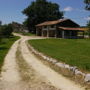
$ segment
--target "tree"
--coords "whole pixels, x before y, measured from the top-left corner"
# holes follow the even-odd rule
[[[89,39],[90,37],[90,21],[88,21],[87,26],[89,34]]]
[[[1,28],[0,33],[3,38],[6,38],[7,36],[7,38],[11,36],[12,35],[13,29],[11,25],[10,24],[8,25],[3,25]]]
[[[2,39],[1,30],[2,21],[0,21],[0,43]]]
[[[0,26],[0,44],[2,39],[3,38],[8,38],[12,35],[13,29],[11,24],[7,24],[9,25],[4,25]]]
[[[63,17],[63,12],[61,11],[59,11],[59,5],[55,3],[48,2],[47,0],[35,0],[37,1],[33,1],[27,8],[23,10],[23,15],[24,13],[27,17],[27,18],[24,23],[28,28],[30,32],[34,32],[35,34],[35,25],[41,23],[45,21],[55,20],[59,19]]]
[[[2,37],[1,30],[1,26],[0,28],[0,42],[1,44]]]
[[[17,22],[12,22],[11,25],[12,27],[14,32],[20,32],[23,27],[23,25]]]
[[[2,25],[2,21],[0,21],[0,27]]]
[[[86,5],[85,9],[88,10],[90,10],[90,0],[84,0],[84,2]]]
[[[84,2],[86,5],[85,9],[89,11],[90,11],[90,0],[84,0]],[[90,37],[90,21],[88,21],[87,25],[89,34],[89,39]]]

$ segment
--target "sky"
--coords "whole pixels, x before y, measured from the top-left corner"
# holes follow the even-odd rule
[[[13,21],[21,23],[25,20],[26,16],[22,14],[22,12],[27,6],[31,4],[32,1],[36,1],[34,0],[0,0],[0,20],[4,23],[2,24],[7,24],[12,22]],[[90,20],[90,11],[87,11],[83,8],[85,8],[85,4],[82,2],[85,0],[47,0],[53,2],[54,2],[60,5],[60,10],[65,12],[64,15],[65,18],[68,18],[74,20],[74,21],[82,26],[85,26],[86,25],[88,20]]]

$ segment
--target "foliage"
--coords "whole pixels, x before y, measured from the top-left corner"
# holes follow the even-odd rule
[[[90,21],[88,21],[87,26],[88,27],[90,28]]]
[[[56,59],[67,64],[69,64],[73,66],[77,66],[81,69],[85,70],[90,71],[90,39],[44,39],[40,40],[30,40],[29,43],[37,50],[43,53]]]
[[[90,10],[90,0],[84,0],[84,3],[86,4],[86,8],[85,6],[86,10]]]
[[[0,27],[2,25],[2,21],[0,21]]]
[[[24,29],[22,24],[21,24],[17,22],[12,22],[11,25],[13,27],[13,31],[16,32],[24,31],[21,29]]]
[[[2,39],[2,30],[0,25],[0,43]]]
[[[13,29],[11,25],[10,24],[8,25],[4,25],[0,27],[0,36],[4,38],[6,37],[10,37],[12,35]]]
[[[90,21],[88,21],[87,24],[88,29],[89,39],[90,37]]]
[[[25,24],[28,28],[30,32],[34,32],[35,34],[35,25],[41,23],[45,21],[54,20],[56,20],[62,18],[63,14],[63,12],[59,11],[59,5],[55,3],[48,2],[47,0],[37,0],[35,1],[34,1],[30,4],[32,5],[30,5],[25,9],[23,11],[23,15],[24,13],[27,17],[27,18],[24,23],[24,26]]]

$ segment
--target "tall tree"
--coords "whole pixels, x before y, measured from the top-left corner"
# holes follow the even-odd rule
[[[2,25],[2,21],[0,21],[0,27]]]
[[[54,20],[55,20],[59,19],[63,17],[63,12],[61,11],[59,11],[59,5],[55,3],[49,2],[46,0],[35,0],[37,1],[33,1],[27,8],[23,10],[23,15],[24,13],[27,17],[27,18],[24,23],[28,28],[30,32],[34,32],[35,34],[35,25],[41,23],[45,21]]]
[[[1,32],[1,29],[2,21],[0,21],[0,43],[2,38]]]
[[[89,39],[90,37],[90,19],[87,23],[88,32],[89,34]]]
[[[88,21],[87,26],[90,27],[90,21]]]
[[[1,44],[2,37],[1,30],[1,26],[0,28],[0,42]]]
[[[90,0],[84,0],[84,2],[86,5],[85,9],[89,11],[90,11]],[[89,39],[90,37],[90,19],[87,23],[88,30],[89,34]]]
[[[84,0],[84,1],[86,5],[86,10],[90,10],[90,0]]]

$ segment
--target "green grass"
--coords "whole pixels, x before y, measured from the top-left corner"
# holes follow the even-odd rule
[[[1,72],[1,68],[3,64],[4,60],[5,57],[8,52],[8,51],[13,43],[18,39],[20,38],[18,37],[13,37],[11,38],[6,38],[2,39],[2,42],[0,44],[0,70]]]
[[[41,39],[43,40],[30,40],[29,42],[33,47],[39,51],[44,53],[45,54],[54,58],[60,61],[65,62],[65,63],[73,66],[77,66],[81,69],[83,70],[90,71],[90,40],[88,39],[43,39],[45,40]]]

